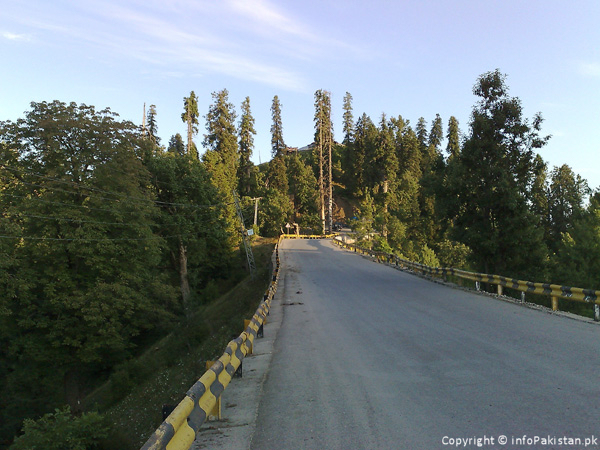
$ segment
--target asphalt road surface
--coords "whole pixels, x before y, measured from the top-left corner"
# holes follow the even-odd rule
[[[342,250],[323,240],[285,240],[281,251],[285,290],[282,300],[283,317],[260,401],[251,449],[447,449],[451,448],[522,449],[579,449],[590,439],[588,448],[600,448],[600,326],[434,283]],[[563,439],[581,439],[581,445]]]

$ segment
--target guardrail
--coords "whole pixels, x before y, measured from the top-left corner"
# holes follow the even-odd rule
[[[184,398],[169,415],[143,446],[140,450],[162,450],[189,449],[195,439],[197,432],[212,411],[221,395],[238,369],[244,357],[251,352],[252,345],[258,334],[260,328],[264,323],[279,281],[280,269],[279,248],[282,238],[281,236],[274,250],[276,263],[271,282],[259,306],[249,324],[239,337],[229,343],[221,357],[213,364],[187,392]]]
[[[333,242],[344,248],[375,258],[379,261],[407,268],[431,276],[441,277],[445,279],[449,276],[475,281],[478,289],[481,282],[497,285],[497,294],[502,295],[504,286],[525,293],[532,293],[550,296],[553,310],[558,311],[558,298],[585,303],[594,304],[594,321],[600,321],[600,291],[567,286],[526,281],[495,275],[471,272],[460,269],[433,267],[410,261],[388,253],[375,251],[350,244],[334,239]]]
[[[168,416],[143,446],[140,450],[188,450],[194,441],[199,429],[214,409],[221,395],[230,382],[234,374],[239,368],[244,357],[252,353],[252,347],[267,316],[278,285],[280,270],[279,245],[283,239],[317,239],[332,238],[336,234],[326,235],[305,235],[285,234],[280,236],[274,251],[276,263],[271,282],[262,301],[245,331],[241,333],[239,337],[229,343],[221,357],[213,364],[187,392],[184,398]]]
[[[282,238],[289,239],[323,239],[332,238],[336,236],[337,236],[337,232],[332,234],[322,235],[304,235],[288,234],[284,234],[283,233]]]

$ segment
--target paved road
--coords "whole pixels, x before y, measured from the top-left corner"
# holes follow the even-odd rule
[[[258,411],[257,426],[251,444],[251,449],[418,449],[457,448],[445,444],[455,443],[459,448],[558,449],[584,448],[577,445],[562,445],[558,438],[600,438],[600,327],[430,282],[334,247],[329,241],[286,241],[282,243],[282,260],[284,272],[283,317]],[[524,437],[557,437],[545,445],[516,445]],[[465,446],[450,439],[487,437],[482,447],[469,440]],[[497,445],[501,435],[507,436],[508,445]]]

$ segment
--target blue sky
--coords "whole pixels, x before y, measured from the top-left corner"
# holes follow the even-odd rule
[[[446,128],[449,116],[457,116],[462,131],[467,132],[469,116],[476,99],[471,92],[478,75],[499,68],[506,75],[511,95],[520,97],[527,118],[540,111],[545,119],[543,132],[554,136],[540,153],[551,166],[568,164],[595,188],[600,186],[600,2],[596,0],[502,0],[422,0],[418,1],[368,0],[277,0],[3,0],[0,12],[0,120],[17,120],[33,101],[72,101],[110,108],[123,118],[141,124],[144,103],[157,106],[158,133],[164,145],[177,132],[185,135],[186,127],[181,121],[184,96],[195,90],[202,116],[208,111],[212,92],[227,88],[238,112],[243,99],[249,95],[257,132],[254,162],[270,160],[270,107],[274,94],[281,99],[284,139],[289,146],[304,146],[313,140],[314,91],[324,88],[332,93],[335,139],[342,140],[342,101],[346,91],[352,93],[355,119],[364,112],[377,122],[382,113],[406,118],[414,125],[421,116],[430,123],[439,112]],[[203,116],[196,143],[200,144],[205,129]]]

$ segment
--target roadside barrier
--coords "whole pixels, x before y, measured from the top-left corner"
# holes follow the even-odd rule
[[[325,239],[332,238],[338,235],[335,232],[334,234],[322,235],[306,235],[286,234],[282,235],[282,238],[289,239]]]
[[[445,279],[449,276],[470,280],[475,282],[478,290],[481,282],[497,285],[497,294],[502,295],[504,286],[525,293],[532,293],[550,296],[553,310],[558,311],[558,298],[585,303],[594,304],[594,321],[600,321],[600,291],[567,286],[526,281],[494,275],[465,271],[460,269],[432,267],[404,259],[392,254],[374,251],[334,239],[333,242],[342,247],[358,253],[372,257],[378,261],[406,268],[430,276],[440,277]]]
[[[143,446],[140,450],[188,450],[193,443],[199,429],[214,409],[223,392],[240,366],[244,357],[250,353],[254,341],[262,330],[263,325],[269,312],[272,300],[277,289],[280,271],[279,246],[283,237],[282,235],[276,245],[274,252],[276,263],[271,282],[258,308],[246,328],[239,337],[229,343],[221,357],[213,364],[187,392],[184,398],[168,416]]]
[[[251,354],[254,341],[257,337],[262,337],[264,324],[279,282],[280,269],[279,246],[283,239],[324,239],[333,237],[337,234],[323,235],[305,235],[285,234],[280,236],[274,251],[276,264],[269,287],[265,293],[262,301],[252,318],[240,336],[229,343],[223,354],[200,378],[188,391],[183,399],[168,416],[143,446],[140,450],[188,450],[194,441],[199,429],[209,416],[220,416],[219,400],[221,395],[242,363],[244,357]]]

